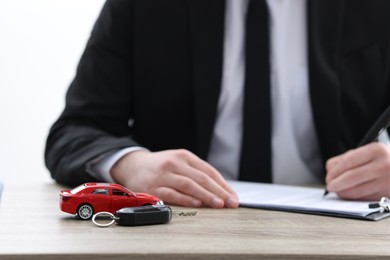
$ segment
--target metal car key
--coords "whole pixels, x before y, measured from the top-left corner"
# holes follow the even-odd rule
[[[94,215],[92,219],[94,224],[100,227],[106,227],[116,223],[123,226],[133,226],[144,225],[161,224],[170,222],[173,216],[194,216],[197,214],[197,210],[174,212],[169,206],[163,205],[146,205],[148,206],[132,207],[127,207],[116,211],[115,215],[109,212],[100,212]],[[103,224],[96,221],[97,217],[108,217],[111,221],[108,223]]]

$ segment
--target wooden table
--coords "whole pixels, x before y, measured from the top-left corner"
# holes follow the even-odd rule
[[[195,217],[176,217],[169,224],[135,227],[123,227],[116,225],[106,228],[95,227],[90,221],[81,221],[59,210],[59,190],[63,187],[50,183],[45,184],[5,184],[0,206],[0,259],[11,259],[158,259],[361,259],[390,259],[390,219],[374,222],[292,213],[242,208],[236,209],[217,209],[201,208]]]

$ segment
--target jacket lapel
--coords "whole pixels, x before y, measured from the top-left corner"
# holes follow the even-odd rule
[[[330,157],[340,153],[345,149],[339,138],[340,114],[340,79],[337,70],[339,55],[341,48],[341,28],[345,3],[344,0],[310,0],[308,3],[308,35],[309,57],[309,72],[310,92],[312,103],[313,114],[317,132],[320,142],[320,146],[324,160]]]
[[[322,152],[323,158],[328,158],[344,151],[346,147],[339,141],[340,99],[340,83],[337,71],[338,56],[341,49],[341,28],[345,3],[345,0],[309,0],[308,5],[308,35],[309,57],[309,79],[313,113]],[[198,142],[198,155],[205,159],[208,152],[216,114],[221,83],[223,56],[224,24],[225,0],[204,1],[198,0],[188,0],[190,27],[190,44],[192,51],[192,65],[196,127]]]
[[[200,0],[188,0],[190,25],[190,44],[192,51],[192,65],[195,111],[196,128],[198,141],[198,153],[201,158],[206,159],[209,148],[216,115],[216,113],[221,85],[223,54],[224,24],[225,0],[204,1]]]

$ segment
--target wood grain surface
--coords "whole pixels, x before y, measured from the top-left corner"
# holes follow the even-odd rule
[[[91,221],[76,220],[74,216],[61,212],[59,208],[59,191],[64,187],[51,183],[45,184],[5,184],[0,206],[0,259],[155,259],[390,259],[390,218],[376,222],[292,213],[243,208],[235,209],[216,209],[204,208],[198,209],[198,215],[193,217],[175,217],[169,224],[147,226],[125,227],[115,225],[105,228],[95,227]],[[183,209],[179,207],[171,207],[176,210]]]

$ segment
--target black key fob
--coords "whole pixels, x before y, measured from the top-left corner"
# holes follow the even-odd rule
[[[131,207],[123,208],[117,211],[115,215],[116,217],[116,223],[120,225],[127,226],[149,225],[154,224],[161,224],[166,223],[171,221],[172,215],[172,211],[170,207],[165,205],[160,206],[148,205],[147,206]]]
[[[100,212],[95,214],[92,218],[92,222],[96,225],[100,227],[106,227],[110,226],[115,223],[119,225],[126,226],[153,225],[151,224],[163,224],[171,221],[173,216],[194,216],[198,214],[196,210],[187,211],[173,212],[169,206],[163,205],[147,205],[145,206],[135,207],[131,207],[123,208],[117,211],[116,211],[115,215],[109,212]],[[100,222],[102,219],[110,221],[103,223]],[[98,222],[97,218],[100,219]]]

